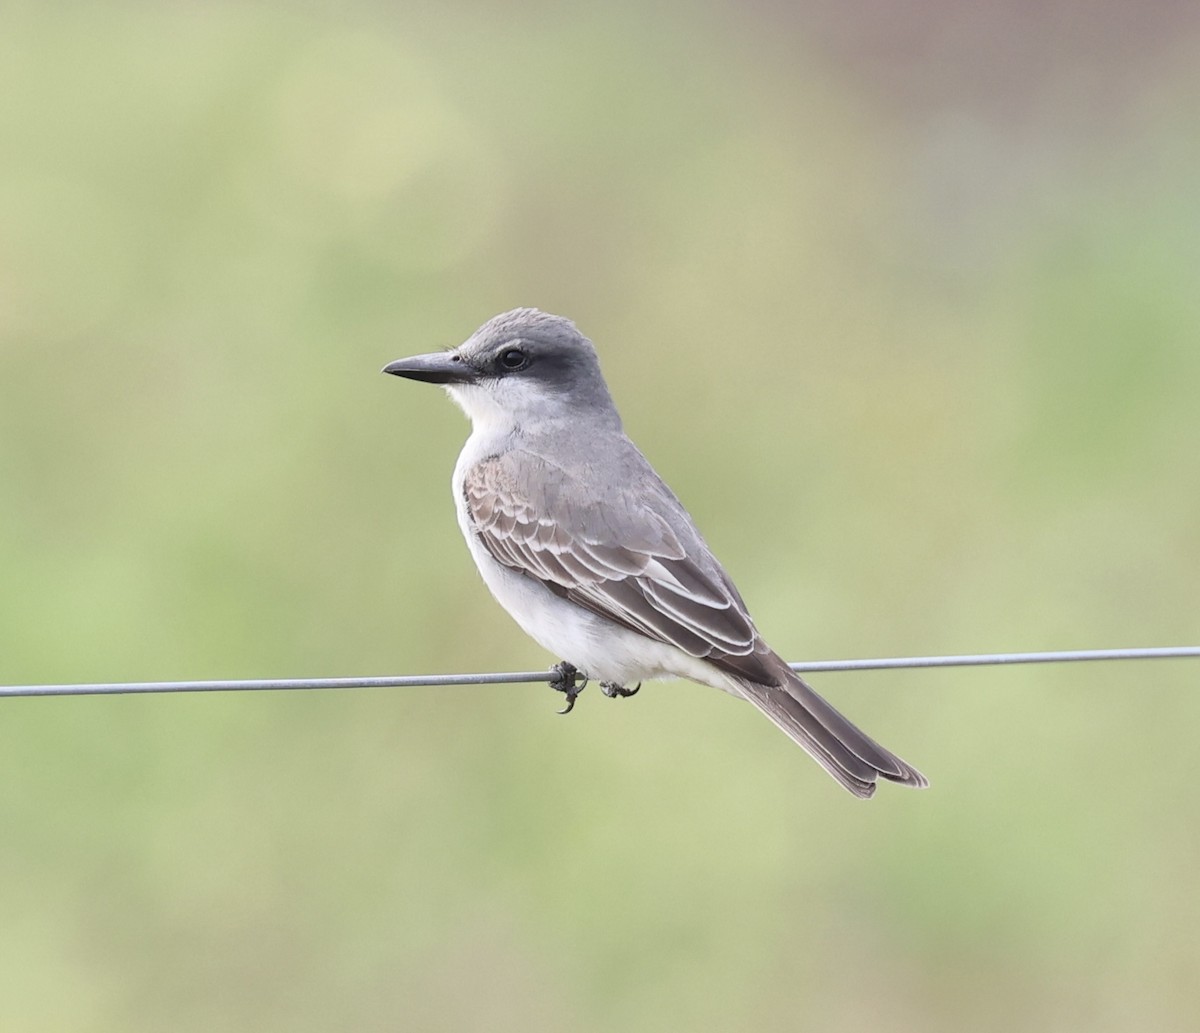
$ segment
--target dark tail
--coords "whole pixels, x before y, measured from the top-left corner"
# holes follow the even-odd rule
[[[878,744],[855,726],[813,690],[781,661],[780,686],[767,685],[742,679],[737,680],[742,695],[756,706],[806,751],[849,791],[860,798],[869,798],[874,794],[878,777],[916,788],[925,788],[929,782],[920,772]]]

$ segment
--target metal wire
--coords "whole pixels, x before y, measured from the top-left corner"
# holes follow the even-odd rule
[[[549,682],[555,675],[549,670],[498,673],[324,678],[24,685],[0,686],[0,697],[70,696],[235,691],[275,691],[374,688],[401,688]],[[800,662],[789,665],[798,672],[817,672],[1069,662],[1136,660],[1180,658],[1200,658],[1200,646],[984,654]]]

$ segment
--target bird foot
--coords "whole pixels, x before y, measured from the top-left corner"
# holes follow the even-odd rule
[[[556,691],[564,693],[566,700],[566,707],[557,713],[566,714],[572,711],[578,696],[589,683],[586,675],[581,674],[575,666],[564,661],[555,665],[550,669],[555,674],[548,684]]]
[[[600,687],[603,694],[609,698],[626,698],[637,694],[641,687],[641,681],[632,690],[615,682],[600,682]]]

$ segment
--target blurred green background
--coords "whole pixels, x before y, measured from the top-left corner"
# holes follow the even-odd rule
[[[779,651],[800,658],[1196,643],[1200,569],[1199,9],[1178,3],[713,3],[695,4],[6,4],[0,34],[0,682],[313,676],[521,669],[552,663],[498,609],[479,582],[453,521],[448,477],[467,426],[441,393],[378,375],[391,358],[458,343],[492,313],[527,304],[570,315],[596,343],[628,428],[695,515]],[[0,702],[0,1028],[7,1031],[420,1030],[1195,1030],[1200,920],[1197,666],[1184,662],[823,676],[813,680],[838,705],[931,777],[933,789],[856,803],[747,705],[681,682],[614,703],[587,692],[569,720],[544,686]]]

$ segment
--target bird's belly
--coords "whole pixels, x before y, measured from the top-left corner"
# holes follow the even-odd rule
[[[559,659],[568,661],[592,678],[621,683],[656,676],[648,667],[642,646],[655,644],[593,614],[555,594],[539,581],[499,564],[475,539],[467,539],[484,581],[496,599],[528,635]],[[635,638],[634,642],[625,641],[626,635]]]
[[[629,685],[649,679],[680,677],[729,690],[728,680],[709,663],[601,617],[557,595],[539,581],[499,564],[473,535],[467,535],[468,545],[484,580],[495,598],[529,636],[559,659],[571,663],[591,679]]]

